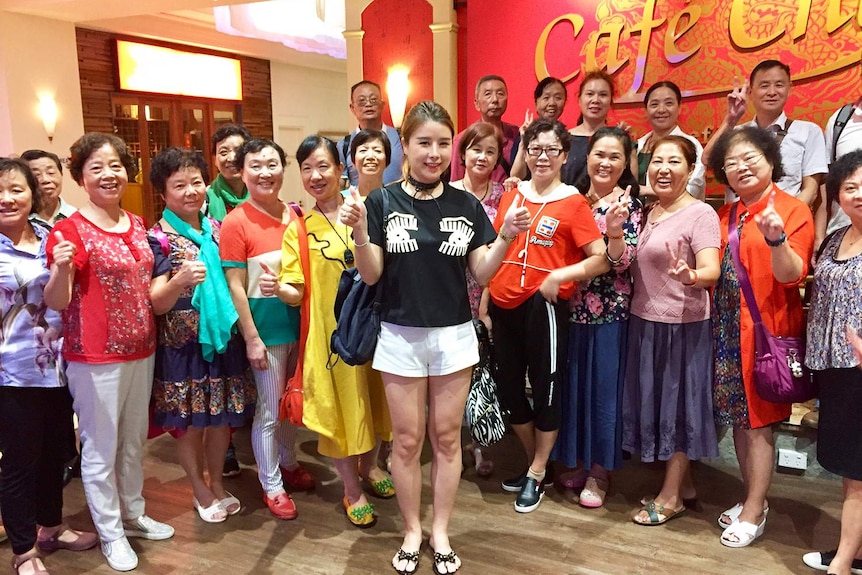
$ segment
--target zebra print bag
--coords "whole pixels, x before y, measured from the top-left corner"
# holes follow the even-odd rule
[[[480,359],[478,364],[474,368],[466,405],[466,419],[472,437],[475,441],[484,446],[489,446],[500,440],[505,432],[505,424],[502,411],[497,398],[497,390],[493,375],[495,368],[492,357],[492,346],[487,328],[480,320],[474,319],[473,324],[478,338]]]

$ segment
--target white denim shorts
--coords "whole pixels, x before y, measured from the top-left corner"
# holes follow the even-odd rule
[[[479,362],[478,342],[472,322],[443,327],[413,327],[381,322],[381,329],[372,364],[373,369],[383,372],[405,377],[420,377],[448,375],[472,366]]]

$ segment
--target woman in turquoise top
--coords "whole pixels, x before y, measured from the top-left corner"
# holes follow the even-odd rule
[[[45,248],[48,229],[27,219],[41,206],[38,188],[27,164],[18,159],[0,158],[0,450],[3,454],[0,476],[0,507],[13,552],[12,565],[16,572],[22,569],[37,573],[45,572],[38,552],[60,549],[85,550],[99,543],[96,534],[73,530],[62,522],[62,495],[66,440],[72,432],[72,402],[68,390],[60,351],[62,344],[60,314],[47,308],[43,299],[43,289],[48,280]]]

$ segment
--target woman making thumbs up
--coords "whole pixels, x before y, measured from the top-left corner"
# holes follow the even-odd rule
[[[247,354],[258,390],[258,402],[252,429],[252,443],[265,502],[273,515],[280,519],[294,519],[297,515],[295,504],[285,490],[285,484],[297,490],[314,488],[314,480],[297,462],[295,449],[296,429],[289,421],[278,421],[279,405],[288,374],[293,372],[296,363],[299,320],[298,310],[285,304],[277,298],[264,296],[259,289],[259,277],[265,273],[261,263],[278,272],[281,265],[281,242],[287,225],[295,216],[292,210],[280,200],[278,195],[283,183],[286,158],[282,147],[270,140],[254,138],[245,142],[236,155],[236,164],[241,167],[242,177],[249,191],[249,200],[236,208],[225,218],[221,230],[220,253],[232,299],[239,316],[239,329],[245,341]]]
[[[237,316],[224,276],[218,250],[220,231],[218,221],[200,213],[206,195],[207,164],[200,153],[173,147],[162,151],[153,159],[150,178],[155,190],[161,194],[166,204],[163,216],[149,232],[148,238],[155,260],[150,292],[154,312],[157,316],[157,344],[152,399],[153,424],[176,436],[178,458],[192,485],[194,506],[203,521],[212,523],[219,522],[240,511],[240,502],[223,488],[222,477],[223,455],[229,441],[230,427],[241,427],[253,416],[256,394],[242,339],[236,329]],[[205,467],[210,478],[208,483],[204,476]]]

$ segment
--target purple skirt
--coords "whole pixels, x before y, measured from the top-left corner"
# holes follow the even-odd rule
[[[640,453],[643,462],[666,461],[676,452],[682,452],[691,460],[718,457],[718,450],[712,400],[713,365],[712,348],[713,335],[710,320],[679,324],[653,322],[633,316],[629,320],[628,343],[623,394],[623,428],[622,445],[625,450]]]

